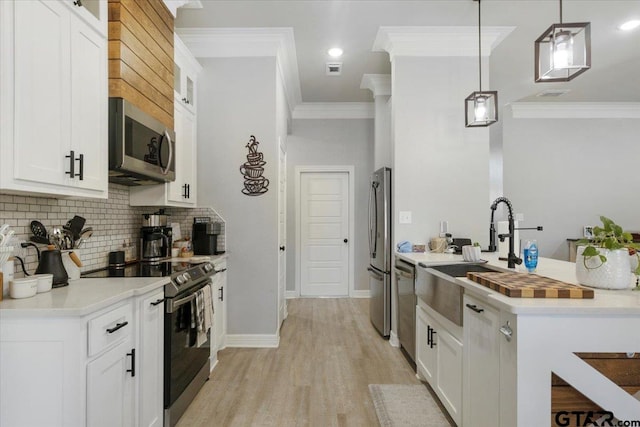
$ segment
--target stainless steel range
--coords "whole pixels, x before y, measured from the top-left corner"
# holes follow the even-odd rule
[[[197,292],[207,285],[211,284],[211,277],[218,272],[210,262],[196,264],[186,263],[176,263],[167,261],[155,263],[135,263],[120,267],[114,267],[86,273],[82,277],[160,277],[169,276],[169,282],[165,285],[164,356],[164,427],[174,427],[208,377],[210,369],[210,340],[207,332],[207,341],[198,345],[197,330],[194,324],[195,302]]]

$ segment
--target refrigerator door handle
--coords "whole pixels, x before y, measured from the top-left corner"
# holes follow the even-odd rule
[[[378,223],[377,202],[377,188],[379,183],[374,181],[371,186],[370,201],[370,209],[369,213],[371,218],[371,211],[374,215],[373,222],[370,221],[370,239],[371,258],[376,258],[377,248],[377,236],[378,232],[377,227]],[[371,245],[371,240],[373,241],[373,245]]]
[[[373,193],[374,189],[372,184],[370,188],[369,200],[368,213],[368,223],[369,231],[368,229],[369,248],[370,256],[373,257],[372,236],[373,225],[372,220],[372,207]]]

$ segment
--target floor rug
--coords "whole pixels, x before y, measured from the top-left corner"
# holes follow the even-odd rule
[[[381,427],[450,427],[449,423],[436,402],[432,398],[425,385],[419,385],[370,384],[369,389]]]

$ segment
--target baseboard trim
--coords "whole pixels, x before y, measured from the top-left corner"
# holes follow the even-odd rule
[[[399,339],[395,331],[392,330],[390,331],[389,344],[393,347],[399,348],[400,346]]]
[[[350,297],[353,298],[370,298],[370,291],[368,290],[353,290],[351,293]]]
[[[288,299],[294,299],[299,297],[297,291],[293,290],[289,290],[285,291],[285,298]]]
[[[226,347],[255,348],[275,348],[279,347],[280,336],[276,334],[243,334],[229,335],[226,336]]]

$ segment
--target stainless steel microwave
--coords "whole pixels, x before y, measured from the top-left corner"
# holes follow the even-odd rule
[[[156,184],[175,180],[175,134],[173,130],[167,128],[160,122],[122,98],[109,98],[109,182],[131,186]]]

